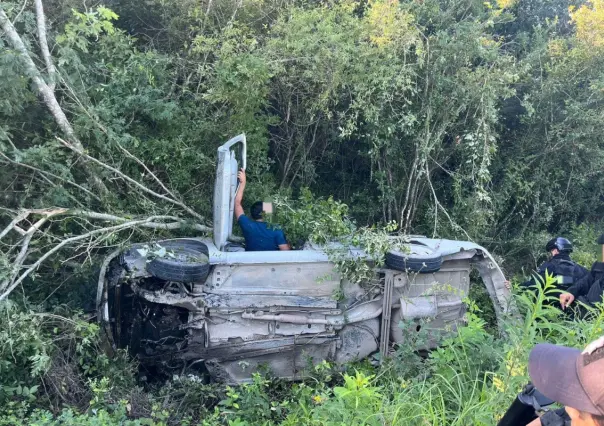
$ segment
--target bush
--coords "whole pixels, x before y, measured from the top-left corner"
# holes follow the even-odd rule
[[[56,313],[42,313],[22,308],[11,302],[2,302],[0,307],[0,407],[14,415],[16,407],[23,410],[23,403],[32,408],[43,407],[54,409],[66,406],[85,411],[93,401],[102,406],[112,406],[125,396],[136,390],[135,374],[136,368],[124,352],[118,352],[110,359],[103,350],[98,325],[85,319],[81,313],[61,312],[61,307],[56,308]]]
[[[602,250],[600,245],[596,243],[597,239],[601,234],[602,226],[582,224],[574,227],[571,231],[572,242],[574,243],[573,260],[586,268],[590,269],[593,263],[598,260]]]
[[[114,410],[107,410],[103,409],[95,410],[91,413],[80,414],[71,409],[66,409],[56,416],[47,411],[37,410],[28,416],[23,415],[23,410],[18,410],[13,414],[6,414],[0,417],[0,426],[13,426],[17,424],[27,424],[31,426],[144,426],[164,426],[167,424],[160,415],[158,418],[136,419],[128,419],[125,403]]]

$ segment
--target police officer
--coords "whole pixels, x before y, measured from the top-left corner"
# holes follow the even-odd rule
[[[592,305],[595,303],[601,302],[604,291],[604,233],[597,240],[598,244],[602,245],[602,256],[599,261],[594,262],[588,274],[568,288],[568,291],[560,294],[560,302],[563,309],[570,305],[576,299],[588,305]]]
[[[556,287],[560,290],[566,291],[572,285],[587,275],[588,271],[583,267],[573,262],[570,257],[570,253],[574,250],[571,243],[568,239],[561,237],[556,237],[547,242],[545,249],[551,255],[551,259],[543,263],[539,268],[537,272],[539,277],[545,282],[546,273],[554,276],[556,280]],[[527,288],[532,287],[536,287],[537,280],[534,275],[532,278],[521,284],[521,287]]]

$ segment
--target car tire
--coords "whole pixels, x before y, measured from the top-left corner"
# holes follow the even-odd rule
[[[156,277],[167,281],[184,282],[205,282],[210,270],[207,245],[199,241],[195,240],[167,240],[156,243],[165,248],[174,254],[174,258],[168,257],[155,258],[147,264],[147,271],[152,275]]]
[[[411,244],[411,253],[406,253],[394,250],[387,252],[385,258],[385,262],[388,268],[403,271],[422,273],[430,273],[438,271],[442,264],[443,260],[441,255],[436,253],[426,246]]]
[[[209,251],[207,245],[203,242],[198,240],[192,239],[188,239],[184,238],[182,239],[172,239],[160,241],[155,243],[166,248],[183,247],[192,249],[200,252],[209,257]]]

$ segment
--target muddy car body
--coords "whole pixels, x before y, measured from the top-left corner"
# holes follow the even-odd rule
[[[309,366],[323,360],[342,363],[361,359],[377,352],[387,353],[391,343],[404,343],[405,334],[398,325],[403,320],[420,321],[426,327],[441,329],[455,326],[463,317],[465,310],[463,299],[469,292],[471,268],[477,269],[500,317],[508,308],[508,294],[502,272],[487,250],[471,242],[410,237],[406,253],[390,252],[385,267],[375,269],[375,279],[364,283],[353,283],[337,272],[328,250],[307,242],[302,250],[259,252],[246,252],[240,244],[232,242],[234,197],[237,185],[236,174],[239,167],[245,167],[245,137],[241,134],[219,148],[214,199],[214,238],[189,238],[134,245],[107,257],[101,272],[97,301],[99,319],[115,347],[126,347],[147,367],[182,373],[204,371],[214,378],[231,383],[246,382],[258,369],[267,368],[276,376],[289,379],[302,378]],[[372,262],[361,249],[342,247],[340,253],[360,261]],[[155,257],[148,255],[155,249]]]

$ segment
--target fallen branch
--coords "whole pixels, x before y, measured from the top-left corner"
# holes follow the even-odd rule
[[[115,232],[141,226],[158,224],[156,221],[165,219],[167,216],[152,216],[144,219],[129,221],[121,224],[103,228],[96,229],[92,231],[65,239],[44,254],[35,262],[8,285],[1,288],[2,294],[0,294],[0,302],[7,298],[14,289],[20,284],[48,258],[70,244],[96,236],[112,232]]]
[[[31,214],[45,216],[46,219],[53,217],[68,216],[86,218],[111,222],[126,223],[133,220],[112,214],[95,212],[91,211],[76,209],[56,208],[54,209],[31,209],[21,211],[0,234],[0,240],[12,230],[19,232],[22,236],[28,234],[33,227],[35,231],[39,229],[38,221],[29,230],[25,232],[17,225],[26,218]],[[178,229],[187,226],[193,229],[203,232],[211,232],[212,228],[203,224],[193,223],[173,215],[155,215],[156,220],[172,221],[165,223],[153,221],[146,223],[141,227],[156,229]]]
[[[84,105],[70,85],[66,81],[62,79],[63,86],[68,90],[73,100],[80,108],[95,124],[108,138],[111,138],[110,132],[100,121],[97,115],[91,111]],[[144,169],[167,194],[175,200],[178,199],[171,190],[169,190],[163,182],[148,168],[146,164],[115,140],[115,143],[118,147],[127,157],[132,159]]]
[[[162,220],[169,220],[173,222],[163,223],[153,222],[144,224],[142,227],[157,229],[178,229],[188,225],[190,228],[203,232],[211,232],[212,228],[208,226],[196,223],[192,223],[176,216],[170,215],[164,215],[162,216],[156,216]],[[113,222],[128,222],[130,219],[110,214],[79,210],[69,210],[64,213],[74,216]]]
[[[1,239],[9,233],[15,226],[29,215],[29,211],[21,211],[9,224],[0,234],[0,239]]]
[[[24,238],[22,242],[21,249],[13,262],[13,272],[9,274],[9,277],[4,280],[0,283],[0,289],[6,288],[17,276],[22,265],[28,253],[29,245],[34,234],[49,218],[44,218],[35,223],[25,234]]]
[[[168,195],[174,199],[178,198],[163,184],[163,183],[139,158],[134,155],[120,144],[116,142],[117,145],[128,157],[132,159],[145,169],[144,170],[160,185],[160,186]]]
[[[120,177],[141,190],[155,197],[175,205],[181,208],[194,217],[199,220],[204,220],[204,218],[181,201],[156,192],[148,188],[144,185],[130,177],[116,168],[105,163],[87,154],[77,146],[70,143],[58,137],[56,138],[65,146],[84,158],[106,169],[111,171]]]
[[[0,234],[0,240],[13,230],[23,237],[17,244],[12,246],[5,255],[10,253],[14,249],[20,246],[20,250],[10,262],[13,266],[12,272],[0,284],[0,302],[4,299],[49,257],[68,245],[84,241],[78,248],[87,247],[86,252],[90,252],[92,248],[113,234],[128,229],[139,228],[171,230],[187,227],[203,232],[210,232],[211,228],[203,224],[193,223],[173,215],[156,215],[139,219],[130,219],[117,215],[76,209],[58,208],[50,209],[33,209],[19,211],[11,222]],[[30,253],[29,248],[35,234],[41,230],[42,226],[51,220],[59,217],[63,218],[68,217],[89,219],[117,223],[116,225],[97,228],[59,241],[51,249],[47,251],[24,271],[22,271],[24,262]],[[30,215],[43,216],[25,230],[20,227],[20,223],[27,220]]]

